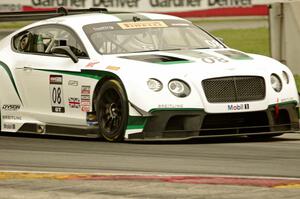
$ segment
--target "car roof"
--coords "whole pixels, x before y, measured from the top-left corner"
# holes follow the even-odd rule
[[[58,24],[62,24],[70,26],[74,26],[81,27],[88,24],[99,23],[111,22],[132,21],[133,21],[135,16],[137,20],[179,20],[188,22],[185,19],[174,16],[162,14],[150,13],[86,13],[88,14],[84,14],[70,15],[52,18],[40,21],[35,23],[35,25],[53,24],[54,23]]]

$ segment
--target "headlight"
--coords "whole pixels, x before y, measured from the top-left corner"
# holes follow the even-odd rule
[[[271,83],[272,87],[276,92],[280,92],[282,89],[282,83],[279,77],[280,76],[275,75],[277,74],[272,74],[271,77]]]
[[[289,77],[287,73],[288,72],[282,71],[283,81],[287,84],[289,84]]]
[[[178,97],[185,97],[189,95],[191,91],[191,90],[188,84],[182,81],[183,80],[179,80],[173,79],[175,80],[171,80],[168,85],[169,89],[171,93]]]
[[[162,91],[163,85],[159,80],[152,78],[150,78],[147,82],[148,88],[156,92],[160,91],[161,89]]]

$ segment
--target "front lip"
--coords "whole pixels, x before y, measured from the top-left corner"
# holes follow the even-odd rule
[[[293,132],[300,132],[299,125],[299,109],[296,107],[297,103],[291,101],[290,103],[286,103],[279,105],[270,105],[266,110],[234,113],[209,113],[202,109],[189,109],[185,108],[177,109],[157,109],[150,112],[152,115],[144,119],[138,131],[126,134],[126,138],[130,140],[181,140],[199,137],[199,138],[212,137],[222,137],[241,136],[267,134],[275,134]]]
[[[297,130],[283,131],[264,132],[254,133],[241,133],[233,134],[215,135],[208,135],[196,136],[192,136],[181,138],[139,138],[141,139],[135,138],[126,138],[125,141],[182,141],[196,139],[216,138],[237,137],[245,136],[258,135],[268,135],[277,134],[296,133],[300,133],[300,129],[295,129]],[[182,132],[186,133],[189,131],[183,131]],[[177,133],[181,131],[173,131]],[[195,131],[190,131],[193,132]],[[162,131],[161,133],[163,133]]]

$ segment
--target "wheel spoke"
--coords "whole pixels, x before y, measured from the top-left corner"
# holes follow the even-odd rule
[[[111,127],[112,119],[113,118],[109,117],[108,120],[105,121],[105,129],[109,129],[107,130],[111,131]]]

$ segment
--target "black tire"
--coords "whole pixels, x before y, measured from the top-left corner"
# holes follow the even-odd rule
[[[124,89],[121,83],[116,80],[113,79],[105,81],[100,90],[96,99],[96,109],[97,117],[99,125],[99,136],[104,137],[107,141],[114,142],[118,142],[123,141],[127,125],[128,117],[128,102],[126,94]]]

